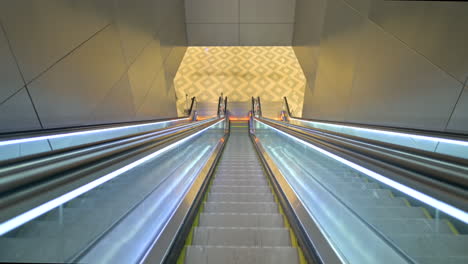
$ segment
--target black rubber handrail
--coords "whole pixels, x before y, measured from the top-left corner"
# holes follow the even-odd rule
[[[227,110],[228,102],[228,98],[229,97],[225,96],[224,101],[224,115],[226,116],[228,112]]]
[[[466,175],[468,175],[468,168],[457,164],[452,164],[434,159],[375,146],[369,144],[324,134],[311,133],[276,122],[272,122],[266,119],[255,119],[286,133],[324,149],[330,152],[361,165],[372,170],[379,172],[398,182],[405,184],[412,188],[453,205],[458,208],[468,210],[468,194],[467,190],[468,182]]]
[[[226,115],[227,113],[227,96],[223,98],[221,95],[218,100],[217,115],[219,118],[222,115]],[[224,108],[221,108],[221,104],[223,103]]]
[[[188,111],[188,115],[185,117],[183,118],[189,118],[193,116],[196,110],[197,109],[193,109],[196,108],[196,97],[192,97],[191,99],[191,103],[190,107]]]
[[[221,105],[223,98],[220,96],[218,99],[217,114],[218,118],[221,114]]]
[[[259,96],[257,97],[258,107],[259,116],[262,116],[262,110],[260,97]]]
[[[286,113],[287,117],[291,117],[295,118],[297,117],[293,117],[291,113],[287,98],[286,95],[284,98],[283,96],[285,106],[286,108]]]
[[[255,114],[255,99],[252,95],[251,100],[251,113],[254,114]]]
[[[188,119],[188,121],[194,121],[193,117],[196,113],[196,97],[191,97],[191,103],[188,114],[188,116],[157,119],[141,120],[137,121],[123,122],[110,123],[97,125],[88,125],[67,127],[33,130],[14,132],[0,133],[0,141],[16,139],[32,137],[39,136],[43,136],[82,131],[111,128],[126,126],[136,125],[150,123],[154,123],[168,121],[177,121],[181,120]]]
[[[291,115],[290,109],[288,101],[286,97],[283,97],[286,110],[284,111],[287,117],[293,118],[299,120],[314,122],[325,123],[329,124],[353,127],[370,129],[402,133],[424,136],[435,137],[454,140],[468,141],[468,135],[466,134],[450,132],[443,132],[430,130],[418,129],[412,129],[399,127],[387,126],[375,125],[358,123],[350,122],[345,122],[325,120],[317,119],[311,119],[298,117]]]

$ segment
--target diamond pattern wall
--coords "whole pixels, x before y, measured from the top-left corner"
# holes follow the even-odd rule
[[[174,79],[177,98],[177,112],[181,116],[187,104],[186,97],[196,96],[199,101],[216,102],[221,93],[227,96],[229,101],[235,102],[249,101],[252,96],[260,96],[263,102],[281,102],[283,97],[287,96],[294,115],[301,116],[303,103],[306,80],[292,48],[288,46],[228,46],[212,46],[208,47],[189,47]]]

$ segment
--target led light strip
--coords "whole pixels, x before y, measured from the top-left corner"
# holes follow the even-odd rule
[[[183,139],[150,154],[119,169],[103,176],[78,188],[60,196],[41,205],[19,215],[0,224],[0,236],[28,222],[73,199],[120,175],[140,165],[149,160],[154,158],[162,153],[171,149],[185,142],[210,128],[225,120],[221,120]]]
[[[466,224],[468,221],[468,215],[466,212],[436,199],[411,188],[407,186],[401,184],[384,176],[352,162],[345,159],[325,150],[305,141],[288,134],[278,129],[268,125],[257,119],[257,121],[297,141],[310,147],[319,152],[361,172],[369,176],[414,198],[439,210],[455,218],[460,220]]]
[[[156,122],[146,124],[134,125],[122,126],[120,127],[108,128],[92,130],[76,132],[67,133],[51,135],[46,136],[42,136],[27,138],[18,139],[2,141],[0,142],[0,146],[4,146],[8,145],[24,143],[37,141],[42,140],[61,138],[65,137],[82,135],[108,131],[119,130],[129,128],[133,128],[147,126],[157,124],[162,124],[170,122],[174,122],[178,120],[179,119],[174,119],[176,120],[170,120],[166,121]]]
[[[364,131],[384,134],[396,136],[407,137],[431,141],[442,142],[444,143],[460,145],[464,146],[468,146],[468,141],[455,140],[435,137],[426,136],[410,134],[398,132],[388,131],[376,129],[363,128],[359,127],[343,125],[339,125],[322,122],[314,121],[301,120],[296,118],[290,118],[292,119],[300,122],[313,123],[322,124],[330,126],[338,127],[343,128],[349,128]]]

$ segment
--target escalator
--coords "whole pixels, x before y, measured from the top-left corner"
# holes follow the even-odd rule
[[[31,148],[17,156],[7,151],[0,163],[0,262],[73,263],[357,263],[468,263],[467,168],[463,159],[371,141],[320,130],[263,117],[259,98],[252,100],[251,112],[247,113],[250,103],[242,102],[227,104],[227,98],[219,97],[217,111],[201,103],[197,111],[204,113],[201,122],[193,112],[189,118],[118,125],[114,127],[73,129],[62,131],[35,132],[34,137],[28,138],[18,135],[0,142],[0,155],[3,146],[13,149]],[[45,139],[51,149],[33,148],[43,144]],[[19,142],[20,147],[7,142]],[[277,112],[272,108],[270,116]]]
[[[427,146],[430,140],[440,144],[453,144],[452,149],[458,148],[450,154],[455,155],[466,152],[466,141],[459,136],[455,138],[428,136],[395,129],[389,131],[382,129],[357,127],[349,124],[327,124],[327,130],[323,124],[318,130],[316,124],[303,126],[307,121],[297,118],[292,122],[280,122],[258,115],[256,134],[277,166],[282,169],[282,173],[316,218],[316,222],[322,222],[323,233],[328,233],[331,244],[338,248],[345,262],[357,263],[378,261],[384,263],[466,263],[468,259],[466,254],[468,242],[467,217],[466,209],[468,205],[466,182],[468,178],[468,169],[466,160],[422,149]],[[398,145],[405,140],[404,136],[410,139],[418,138],[411,147]],[[361,141],[357,141],[356,130],[366,131],[358,135]],[[376,140],[376,133],[381,133],[380,140]],[[344,134],[354,128],[353,134]],[[366,247],[366,251],[355,251]],[[393,142],[385,142],[393,137]],[[343,242],[351,239],[353,243]],[[369,247],[369,240],[374,243]]]
[[[298,149],[293,146],[287,145],[280,149],[274,149],[277,144],[272,143],[266,150],[274,156],[278,166],[285,168],[285,174],[290,176],[290,183],[295,186],[301,197],[308,205],[313,201],[323,203],[331,208],[323,208],[311,206],[310,209],[316,212],[316,217],[329,223],[324,228],[330,232],[344,252],[356,254],[354,247],[360,248],[364,247],[371,241],[377,241],[376,234],[393,247],[408,261],[414,261],[418,263],[462,263],[466,261],[466,246],[468,242],[468,236],[459,232],[457,226],[463,228],[464,224],[452,217],[448,216],[396,189],[390,188],[383,183],[317,152]],[[377,259],[387,254],[383,246],[372,245],[371,250],[372,254]],[[354,240],[353,244],[338,242],[339,238]],[[319,212],[322,213],[335,207],[335,212],[328,212],[329,216],[320,216]],[[335,234],[332,229],[339,230],[341,234]],[[369,255],[369,251],[360,253]],[[300,173],[301,177],[293,177]],[[392,259],[389,263],[397,263]],[[367,227],[361,227],[363,222]],[[314,193],[309,192],[314,189]]]
[[[231,121],[231,128],[230,137],[214,174],[213,179],[199,215],[185,250],[181,256],[179,263],[305,263],[303,258],[298,257],[302,254],[295,243],[293,231],[288,228],[287,219],[282,215],[268,182],[254,148],[249,138],[248,123],[244,121]]]

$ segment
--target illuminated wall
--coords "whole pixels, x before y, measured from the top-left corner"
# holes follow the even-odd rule
[[[200,101],[217,103],[219,97],[222,92],[232,102],[250,101],[252,96],[260,96],[263,102],[281,102],[283,96],[287,96],[295,114],[301,116],[304,94],[305,78],[291,47],[251,46],[243,46],[241,47],[189,47],[177,73],[175,81],[178,114],[182,115],[186,103],[185,95],[194,96]]]

